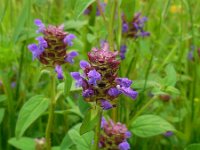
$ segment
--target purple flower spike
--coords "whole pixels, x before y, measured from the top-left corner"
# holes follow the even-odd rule
[[[99,74],[95,69],[93,70],[92,70],[88,73],[88,77],[89,79],[88,83],[92,85],[96,85],[97,83],[96,82],[97,80],[101,80],[101,74]]]
[[[121,87],[121,90],[120,91],[127,96],[132,97],[130,98],[135,99],[137,96],[138,94],[139,93],[130,88],[127,88]]]
[[[71,51],[65,59],[65,61],[66,61],[72,64],[74,63],[74,59],[73,61],[74,57],[75,57],[79,54],[75,51],[72,51],[72,53]]]
[[[129,27],[127,23],[123,23],[122,28],[122,32],[127,32],[129,28]]]
[[[88,67],[90,67],[90,65],[87,61],[81,60],[80,63],[81,70],[82,68],[83,70]]]
[[[126,141],[123,142],[118,145],[120,146],[118,146],[120,150],[129,150],[130,148],[130,146],[128,142]]]
[[[101,100],[101,106],[103,109],[104,110],[108,110],[112,108],[113,107],[111,103],[109,101],[105,100]]]
[[[131,86],[132,82],[132,81],[127,78],[117,78],[116,81],[121,87],[126,87],[127,88]]]
[[[70,34],[66,36],[63,41],[65,43],[69,46],[72,46],[73,44],[72,40],[77,37],[73,34]]]
[[[38,26],[39,29],[36,31],[38,33],[43,32],[45,28],[45,26],[42,22],[41,20],[37,19],[35,19],[34,22],[36,26]]]
[[[58,79],[63,79],[64,78],[63,75],[62,67],[58,65],[55,67],[55,71],[57,74]]]
[[[41,49],[35,44],[30,44],[29,46],[28,44],[28,48],[32,53],[33,57],[33,61],[36,57],[37,58],[41,55],[44,50],[45,49]]]
[[[70,73],[72,77],[76,80],[76,85],[77,87],[81,87],[83,82],[82,83],[82,78],[79,72],[72,72]]]
[[[120,94],[122,93],[116,88],[111,88],[108,90],[108,94],[111,96],[114,96],[115,97],[119,95]]]
[[[91,96],[94,95],[94,91],[90,89],[88,89],[82,92],[83,97],[85,97],[86,98]]]

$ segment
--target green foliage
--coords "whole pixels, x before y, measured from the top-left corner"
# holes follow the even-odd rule
[[[86,8],[94,2],[96,1],[94,0],[89,0],[79,1],[77,0],[75,6],[74,14],[74,18],[79,18],[82,13],[83,13]]]
[[[191,144],[187,146],[184,150],[199,150],[200,148],[200,143],[194,143],[196,144]]]
[[[17,122],[15,131],[16,137],[21,137],[29,126],[44,113],[47,109],[49,104],[49,99],[48,99],[41,95],[38,95],[31,97],[23,106],[20,111],[19,114]]]
[[[16,138],[12,138],[7,142],[16,148],[17,148],[21,150],[35,150],[35,143],[34,139],[26,137],[22,137],[18,139]]]
[[[98,121],[100,116],[99,115],[97,108],[95,110],[94,108],[89,110],[88,110],[83,120],[82,124],[80,128],[80,133],[81,135],[86,133],[92,130],[96,125]]]
[[[61,150],[64,150],[71,149],[72,146],[74,148],[72,149],[79,150],[87,150],[91,148],[93,137],[93,133],[92,131],[88,132],[83,135],[80,135],[79,131],[80,129],[81,124],[77,124],[76,126],[69,130],[69,131],[64,138],[61,144]]]
[[[165,133],[167,131],[175,131],[175,129],[172,125],[162,118],[158,116],[154,115],[143,115],[137,118],[136,118],[132,124],[132,126],[131,131],[136,135],[140,137],[149,137]]]

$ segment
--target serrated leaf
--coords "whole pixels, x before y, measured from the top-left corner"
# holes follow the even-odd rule
[[[12,138],[7,142],[16,148],[22,150],[35,150],[35,143],[34,139],[33,139],[26,137],[22,137],[18,139],[16,138]]]
[[[75,9],[74,13],[74,17],[76,18],[80,17],[80,16],[88,6],[92,4],[92,3],[96,1],[94,0],[85,0],[83,1],[76,1]]]
[[[149,137],[161,134],[166,132],[167,131],[175,131],[175,128],[168,122],[162,118],[158,116],[154,115],[143,115],[139,117],[132,123],[132,127],[131,131],[136,135],[140,137]]]
[[[21,137],[29,126],[37,119],[39,118],[41,114],[45,112],[48,107],[49,103],[49,99],[46,98],[42,95],[38,95],[31,98],[24,104],[19,113],[19,115],[16,126],[15,133],[17,137]]]
[[[93,130],[98,121],[100,116],[97,109],[91,109],[89,110],[88,111],[85,116],[81,126],[80,129],[80,134],[82,135],[92,130],[92,128]]]

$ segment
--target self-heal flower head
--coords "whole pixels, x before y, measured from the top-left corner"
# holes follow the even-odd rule
[[[105,118],[102,118],[101,124],[100,141],[100,149],[108,149],[125,150],[129,150],[130,148],[130,146],[128,142],[127,143],[127,139],[131,137],[131,133],[128,130],[125,125],[119,122],[116,123],[111,120],[107,121],[106,120]]]
[[[119,68],[120,60],[119,62],[118,56],[119,56],[117,51],[111,52],[108,43],[104,42],[101,46],[100,48],[93,48],[88,54],[89,62],[85,61],[84,60],[80,61],[80,68],[82,69],[83,73],[81,74],[73,72],[72,71],[71,75],[76,81],[76,86],[81,86],[83,90],[82,94],[83,96],[85,101],[90,102],[95,102],[105,110],[111,109],[112,108],[116,106],[114,100],[121,94],[123,94],[132,98],[133,99],[135,99],[137,95],[137,92],[135,91],[130,87],[132,83],[132,81],[127,78],[118,78],[118,76],[117,72]]]
[[[57,26],[51,25],[45,26],[43,22],[41,20],[37,19],[33,22],[35,22],[35,24],[38,28],[37,32],[39,32],[43,34],[43,35],[36,38],[38,42],[38,44],[30,44],[28,47],[30,51],[31,51],[33,55],[33,59],[37,59],[43,64],[49,67],[51,67],[55,68],[59,78],[62,78],[61,71],[59,67],[57,67],[67,63],[71,63],[71,65],[74,61],[74,56],[75,58],[78,54],[78,53],[74,51],[70,52],[67,52],[68,47],[73,45],[73,40],[76,36],[72,34],[70,34],[64,31],[64,25]]]
[[[127,21],[126,17],[123,13],[122,18],[122,32],[124,36],[135,38],[141,37],[145,37],[150,36],[150,33],[144,30],[144,26],[148,19],[146,18],[148,17],[143,17],[142,18],[141,13],[136,13],[133,18],[131,22]]]

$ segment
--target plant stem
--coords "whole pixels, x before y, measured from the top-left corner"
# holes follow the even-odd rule
[[[56,79],[54,74],[51,74],[51,100],[50,98],[51,102],[50,100],[49,112],[48,121],[46,129],[46,140],[47,150],[51,150],[51,134],[53,122],[54,117],[55,101],[56,85]]]
[[[102,115],[103,111],[102,108],[98,107],[97,106],[99,119],[98,121],[95,129],[94,142],[94,146],[93,150],[98,150],[99,148],[99,141],[100,137],[101,123]]]

